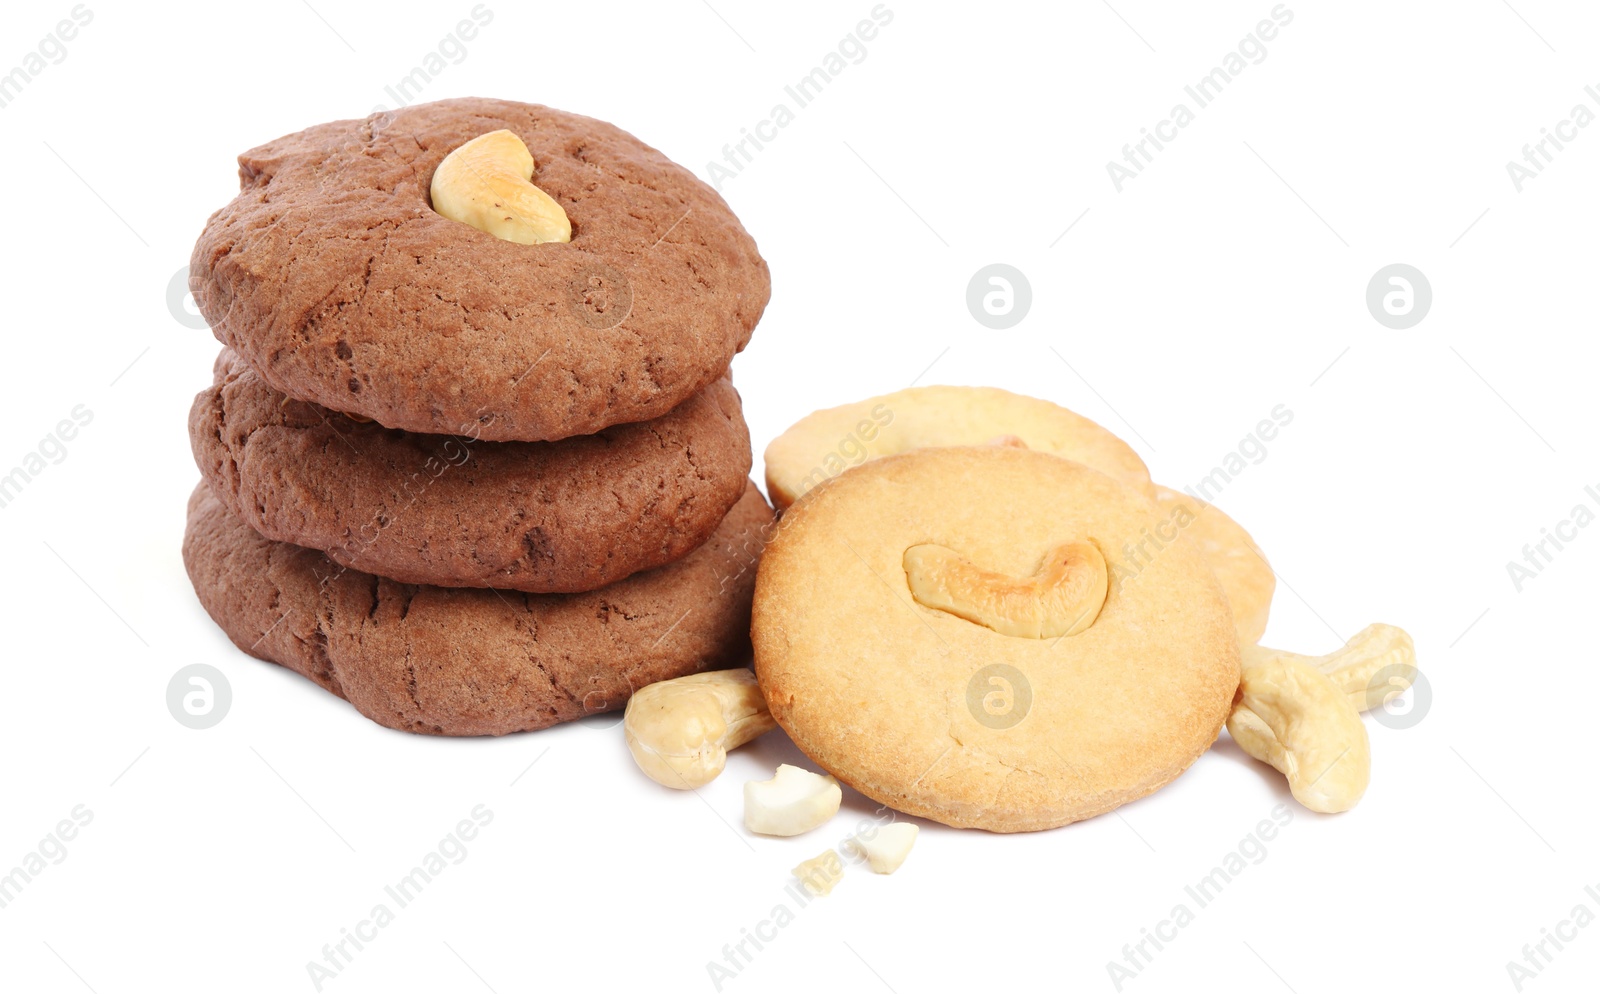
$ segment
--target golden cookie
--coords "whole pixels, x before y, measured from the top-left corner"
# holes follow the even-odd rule
[[[1158,509],[1141,492],[1077,463],[1029,450],[992,446],[924,449],[879,459],[831,480],[791,507],[764,553],[758,576],[752,626],[756,672],[773,715],[810,759],[881,804],[955,826],[1008,832],[1044,829],[1101,814],[1172,781],[1215,741],[1239,680],[1239,642],[1222,588],[1193,543],[1173,542],[1135,571],[1119,567],[1123,548],[1146,534]]]
[[[1196,500],[1188,495],[1157,484],[1154,488],[1156,502],[1170,520],[1199,548],[1223,587],[1232,608],[1239,637],[1246,645],[1258,642],[1266,629],[1271,602],[1275,589],[1275,575],[1260,549],[1245,529],[1214,506]]]
[[[1148,494],[1151,485],[1148,470],[1138,455],[1122,440],[1092,421],[1051,402],[988,387],[931,386],[914,388],[816,412],[800,420],[772,442],[764,453],[769,500],[781,511],[819,483],[867,461],[921,447],[994,445],[1024,447],[1081,462]]]

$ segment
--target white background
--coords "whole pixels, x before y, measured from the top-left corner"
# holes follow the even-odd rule
[[[722,191],[772,264],[773,303],[734,369],[758,451],[809,410],[921,383],[991,384],[1060,401],[1129,438],[1161,481],[1182,486],[1208,473],[1278,403],[1296,417],[1217,502],[1251,529],[1282,577],[1266,643],[1323,653],[1374,619],[1410,629],[1433,696],[1423,721],[1399,731],[1370,718],[1373,785],[1353,813],[1324,818],[1294,806],[1294,821],[1123,990],[1514,990],[1506,965],[1582,904],[1600,912],[1593,773],[1597,527],[1587,529],[1519,592],[1505,568],[1596,489],[1594,243],[1600,127],[1587,128],[1519,193],[1504,168],[1600,83],[1593,7],[1536,0],[1392,5],[1291,0],[1294,22],[1120,194],[1105,170],[1270,13],[1272,2],[941,5],[890,0],[894,21]],[[385,731],[301,678],[238,653],[199,609],[178,556],[185,500],[195,480],[184,420],[218,345],[171,314],[164,294],[206,220],[236,190],[235,154],[315,122],[365,115],[469,13],[472,3],[100,4],[91,23],[0,114],[7,209],[0,473],[21,462],[80,403],[94,420],[0,515],[5,661],[0,871],[17,863],[80,803],[94,820],[0,915],[0,975],[7,990],[311,991],[306,968],[478,803],[494,821],[323,990],[714,990],[706,968],[784,900],[789,867],[838,840],[871,804],[852,794],[839,821],[801,840],[751,838],[739,827],[741,784],[799,756],[779,732],[742,751],[699,797],[659,789],[632,767],[615,717],[496,740],[439,740]],[[724,990],[1114,990],[1106,965],[1157,923],[1288,795],[1281,778],[1223,741],[1172,786],[1115,814],[1053,832],[1007,837],[927,825],[907,865],[891,878],[855,871],[781,930]],[[490,0],[493,20],[421,95],[525,98],[615,121],[701,174],[871,11],[870,0],[529,5]],[[1033,284],[1033,309],[1015,329],[982,328],[963,303],[971,274],[994,261],[1018,266]],[[233,688],[232,712],[209,731],[180,727],[163,702],[173,672],[194,661],[222,668]],[[1364,306],[1368,278],[1394,261],[1418,266],[1433,285],[1433,310],[1410,330],[1383,328]],[[6,5],[0,71],[19,63],[72,7],[61,0]],[[1575,990],[1600,967],[1600,928],[1583,928],[1523,990]]]

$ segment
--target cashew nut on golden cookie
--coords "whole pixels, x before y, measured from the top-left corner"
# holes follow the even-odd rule
[[[1106,429],[1057,404],[992,388],[928,385],[812,413],[771,442],[765,454],[769,495],[780,511],[821,482],[872,459],[923,447],[982,445],[1042,451],[1080,462],[1114,477],[1155,499],[1162,514],[1157,523],[1182,534],[1201,548],[1227,594],[1243,641],[1254,642],[1264,633],[1276,579],[1248,532],[1217,509],[1174,490],[1152,484],[1143,462],[1129,446]]]
[[[988,443],[1005,425],[984,423],[970,446],[926,446],[870,460],[828,479],[790,507],[761,559],[752,618],[755,669],[773,717],[806,756],[841,782],[893,809],[959,827],[1001,832],[1037,831],[1098,815],[1158,789],[1179,775],[1213,744],[1233,704],[1239,677],[1239,639],[1224,592],[1194,543],[1172,542],[1141,569],[1135,582],[1113,582],[1110,558],[1149,527],[1155,510],[1146,492],[1079,462],[1029,448]]]

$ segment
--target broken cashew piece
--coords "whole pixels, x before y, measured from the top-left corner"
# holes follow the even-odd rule
[[[825,896],[831,892],[844,873],[842,863],[836,851],[830,848],[817,856],[803,862],[792,869],[792,874],[798,878],[807,891],[816,896]]]
[[[724,770],[727,752],[777,727],[753,673],[750,669],[713,670],[648,685],[630,697],[623,720],[626,743],[640,769],[659,784],[678,789],[693,789],[710,782]]]
[[[1344,691],[1327,675],[1310,664],[1288,656],[1246,661],[1241,670],[1240,699],[1226,723],[1230,734],[1247,754],[1271,765],[1286,776],[1293,796],[1308,809],[1325,813],[1338,813],[1352,808],[1362,797],[1370,779],[1370,747],[1365,725]]]
[[[1108,573],[1105,559],[1093,542],[1079,541],[1062,544],[1048,553],[1032,577],[1020,578],[980,567],[947,547],[930,544],[911,546],[902,557],[911,595],[922,606],[949,613],[1009,636],[1032,638],[1056,638],[1080,633],[1094,623],[1107,597]]]
[[[838,812],[842,799],[842,790],[834,777],[821,775],[784,763],[777,768],[775,776],[771,780],[747,782],[744,787],[745,823],[749,830],[758,834],[787,837],[809,832],[830,820]]]
[[[535,163],[524,142],[511,131],[502,129],[476,137],[452,151],[436,168],[431,181],[430,192],[435,212],[507,241],[523,244],[571,241],[571,224],[562,206],[532,183]]]
[[[1417,670],[1414,642],[1407,632],[1395,626],[1380,623],[1370,625],[1350,639],[1344,647],[1321,657],[1312,657],[1254,645],[1241,646],[1243,665],[1277,658],[1294,659],[1312,666],[1331,678],[1346,695],[1357,711],[1366,711],[1384,704],[1407,690],[1414,682]],[[1374,684],[1381,674],[1383,682]]]
[[[866,858],[872,871],[881,874],[892,874],[902,865],[909,854],[918,836],[919,828],[916,824],[905,822],[894,822],[856,834],[849,839],[849,844]]]

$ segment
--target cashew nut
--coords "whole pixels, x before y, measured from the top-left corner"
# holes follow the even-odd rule
[[[1246,753],[1273,766],[1287,777],[1294,798],[1311,810],[1328,813],[1346,811],[1360,800],[1370,779],[1370,748],[1365,726],[1347,694],[1327,675],[1310,664],[1286,654],[1248,660],[1241,669],[1240,698],[1227,722],[1230,734]]]
[[[1354,715],[1359,726],[1359,712],[1382,705],[1411,686],[1417,671],[1413,641],[1403,629],[1385,624],[1372,624],[1351,638],[1343,648],[1318,658],[1249,644],[1241,645],[1243,674],[1255,672],[1252,680],[1258,687],[1266,678],[1262,674],[1276,666],[1298,672],[1309,670],[1320,674],[1343,696],[1346,706],[1342,708],[1316,704],[1309,698],[1301,702],[1304,708],[1323,707],[1338,718],[1341,727],[1348,725],[1344,714]],[[1272,724],[1255,711],[1245,690],[1246,677],[1241,678],[1241,696],[1228,720],[1230,735],[1251,755],[1286,773],[1290,763],[1298,764]],[[1325,791],[1308,791],[1308,796],[1317,797],[1321,807],[1305,798],[1297,788],[1294,795],[1314,811],[1340,811],[1354,805],[1364,790],[1367,773],[1361,773],[1359,788],[1336,783],[1326,789],[1344,793],[1336,799],[1329,800]],[[1320,682],[1304,678],[1304,686],[1321,688]],[[1364,728],[1361,738],[1363,752],[1367,749]]]
[[[452,151],[434,170],[430,191],[435,212],[504,240],[522,244],[571,241],[571,225],[561,205],[531,182],[535,163],[524,142],[511,131],[502,129],[476,137]]]
[[[842,801],[842,791],[834,777],[821,775],[785,763],[778,767],[772,780],[747,782],[744,787],[745,823],[748,829],[759,834],[784,837],[802,834],[822,825],[836,814]]]
[[[817,856],[803,862],[792,869],[792,874],[798,878],[807,891],[816,896],[825,896],[831,892],[844,873],[842,863],[836,851],[830,848]]]
[[[641,771],[663,786],[690,790],[710,782],[724,769],[727,752],[777,727],[753,673],[749,669],[713,670],[648,685],[630,697],[623,721],[626,742]]]
[[[1104,556],[1092,542],[1079,541],[1063,544],[1048,553],[1032,577],[1020,578],[980,567],[946,547],[929,544],[910,546],[902,557],[912,597],[922,606],[950,613],[1010,637],[1053,638],[1080,633],[1094,623],[1107,596],[1108,574]]]
[[[901,866],[909,854],[918,836],[919,828],[916,824],[907,822],[894,822],[887,825],[874,827],[849,838],[849,844],[866,858],[872,871],[881,874],[891,874]]]
[[[1369,626],[1351,638],[1344,647],[1321,657],[1312,657],[1254,645],[1241,645],[1244,665],[1279,658],[1293,659],[1309,664],[1328,676],[1347,696],[1358,712],[1382,705],[1406,691],[1413,683],[1417,670],[1414,644],[1407,632],[1395,626],[1378,623]]]

